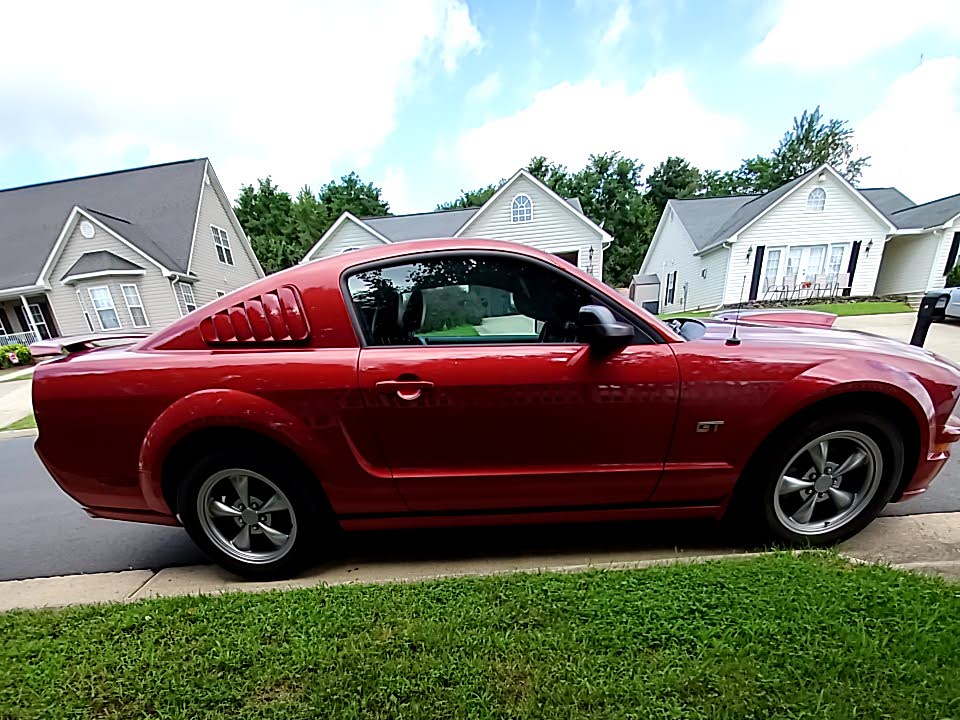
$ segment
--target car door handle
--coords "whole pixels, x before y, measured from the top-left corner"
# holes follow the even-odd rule
[[[388,380],[386,381],[380,381],[375,384],[376,391],[386,394],[396,394],[400,399],[412,401],[420,397],[421,393],[425,390],[431,390],[435,387],[433,382],[420,380]]]

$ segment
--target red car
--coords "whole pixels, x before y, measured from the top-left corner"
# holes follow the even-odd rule
[[[247,577],[280,577],[323,555],[334,530],[661,518],[719,518],[732,511],[778,542],[824,545],[850,537],[869,523],[886,503],[921,494],[946,461],[960,430],[949,421],[959,395],[960,368],[924,350],[883,338],[820,327],[820,319],[788,328],[784,314],[741,322],[734,339],[731,319],[660,321],[560,258],[515,244],[457,239],[401,243],[339,255],[270,276],[199,309],[162,331],[125,347],[97,348],[82,338],[66,346],[67,355],[38,367],[33,385],[40,457],[58,484],[93,516],[183,526],[216,563]]]

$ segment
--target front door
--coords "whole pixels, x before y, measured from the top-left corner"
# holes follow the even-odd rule
[[[418,261],[368,270],[349,278],[348,285],[365,342],[359,360],[359,379],[372,429],[384,450],[402,497],[413,511],[522,510],[640,504],[649,497],[662,472],[678,400],[678,369],[670,345],[652,343],[639,329],[634,344],[608,357],[599,357],[575,338],[578,307],[598,301],[591,290],[550,267],[504,255],[432,255]],[[511,313],[488,316],[481,301],[494,290],[509,296]]]

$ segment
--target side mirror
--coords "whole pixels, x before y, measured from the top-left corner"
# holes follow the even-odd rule
[[[633,339],[635,332],[633,326],[625,323],[618,322],[612,312],[606,307],[599,305],[587,305],[580,308],[578,319],[578,339],[589,344],[593,348],[604,351],[611,351],[624,347]]]

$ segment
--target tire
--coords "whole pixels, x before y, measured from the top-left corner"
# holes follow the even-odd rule
[[[894,422],[885,417],[859,410],[840,410],[827,416],[790,424],[768,440],[753,461],[738,496],[738,519],[756,527],[766,539],[782,545],[805,547],[830,546],[854,536],[870,523],[890,500],[899,484],[904,468],[904,441]]]
[[[318,495],[315,481],[304,468],[281,454],[267,450],[238,449],[213,452],[201,458],[189,467],[177,493],[177,505],[181,521],[193,541],[217,564],[235,574],[250,580],[285,579],[295,574],[309,561],[322,557],[322,550],[318,552],[319,541],[325,541],[329,550],[332,546],[335,524],[328,506]]]

